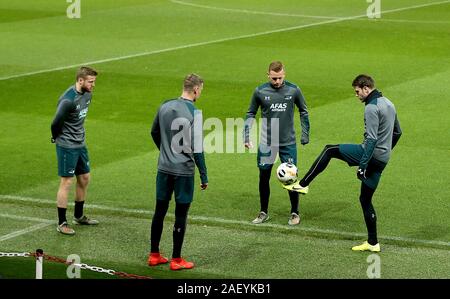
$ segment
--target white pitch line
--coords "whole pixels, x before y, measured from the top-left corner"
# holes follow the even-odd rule
[[[249,10],[232,8],[217,7],[215,6],[197,4],[178,0],[168,0],[171,2],[182,5],[195,7],[214,10],[228,11],[232,12],[250,14],[267,15],[276,16],[297,17],[306,18],[329,19],[343,19],[347,17],[315,15],[299,14],[281,13]],[[435,24],[448,24],[448,21],[438,21],[416,20],[394,19],[375,19],[380,20],[392,22],[416,23]],[[398,9],[392,9],[393,10],[382,11],[381,14],[385,13],[394,12],[398,11]],[[421,4],[411,8],[418,8],[431,5],[429,4]],[[430,3],[434,5],[446,3],[449,1],[445,1],[441,2]],[[404,10],[404,8],[399,8],[399,9]]]
[[[267,227],[286,230],[290,230],[294,229],[314,233],[318,233],[332,235],[337,235],[349,238],[362,237],[366,237],[366,234],[325,229],[310,227],[292,227],[285,225],[266,223],[259,225],[259,227]],[[198,215],[190,215],[189,219],[214,223],[218,223],[239,225],[251,227],[255,227],[256,226],[248,221],[226,219],[214,217],[209,217]],[[380,239],[413,243],[418,244],[443,246],[450,248],[450,242],[430,240],[426,240],[391,236],[379,236]],[[132,214],[146,214],[151,215],[154,213],[149,210],[138,209],[118,208],[106,206],[85,204],[85,208],[90,208],[108,211],[113,211],[124,212]],[[57,202],[51,200],[9,195],[0,195],[0,199],[37,203],[54,204]],[[173,214],[168,213],[168,216],[174,218]],[[73,203],[69,203],[69,205],[73,205]]]
[[[40,222],[40,223],[24,229],[16,231],[6,235],[2,236],[0,236],[0,242],[14,238],[46,227],[56,223],[56,221],[31,217],[13,215],[5,214],[0,214],[0,218],[7,218],[17,220],[23,220],[27,221]]]
[[[75,64],[71,65],[36,71],[2,77],[0,77],[0,81],[30,76],[45,73],[69,69],[79,67],[85,65],[92,65],[140,57],[180,50],[190,48],[214,44],[236,40],[261,36],[271,34],[295,30],[329,24],[352,20],[364,17],[367,17],[367,14],[347,17],[341,17],[325,21],[283,28],[255,33],[226,38],[218,39],[210,41],[201,42],[184,45],[163,49],[143,52],[139,53],[92,61]],[[413,9],[449,3],[450,0],[443,1],[424,4],[383,11],[380,14],[384,14]]]
[[[326,19],[343,18],[345,17],[331,16],[312,15],[300,14],[293,14],[283,13],[269,12],[249,10],[242,9],[228,8],[218,7],[198,4],[187,2],[175,0],[168,0],[171,2],[177,4],[201,8],[208,9],[233,12],[249,14],[266,15],[277,16],[296,17],[313,18]]]
[[[10,239],[15,238],[22,235],[27,234],[34,231],[39,230],[46,227],[50,226],[52,224],[46,223],[40,223],[30,227],[17,231],[14,232],[0,237],[0,242],[2,242]]]
[[[446,0],[446,1],[433,2],[429,3],[421,4],[416,5],[402,8],[392,9],[385,11],[381,11],[381,15],[387,13],[391,13],[408,10],[432,6],[443,4],[450,3],[450,0]]]
[[[7,218],[17,220],[23,220],[28,221],[45,223],[50,224],[56,224],[56,221],[54,221],[46,219],[32,217],[13,215],[5,214],[1,213],[0,216],[2,218]]]
[[[249,14],[266,15],[277,16],[298,17],[302,18],[325,19],[337,19],[344,18],[346,17],[332,16],[314,15],[298,14],[278,13],[272,12],[256,11],[241,9],[227,8],[205,5],[198,4],[176,0],[168,0],[174,3],[182,5],[202,8],[207,9],[226,11]],[[442,21],[420,20],[396,19],[391,19],[381,18],[379,19],[359,19],[359,21],[371,21],[390,22],[407,23],[430,24],[449,24],[450,21]]]
[[[47,69],[36,71],[8,76],[4,77],[0,77],[0,81],[30,76],[39,74],[46,73],[63,70],[74,68],[86,65],[92,65],[134,58],[169,52],[196,47],[243,39],[248,38],[256,37],[269,34],[283,32],[321,25],[333,23],[338,22],[344,20],[349,20],[361,17],[361,16],[352,17],[343,19],[336,19],[320,22],[307,24],[296,26],[277,29],[273,30],[250,34],[227,38],[218,39],[214,40],[184,45],[163,49],[145,52],[110,58],[99,60],[92,61],[49,69]]]
[[[385,23],[386,22],[403,23],[422,24],[438,24],[443,25],[450,24],[450,21],[438,21],[422,20],[418,20],[398,19],[393,19],[382,18],[378,19],[367,19],[369,20],[363,19],[358,19],[355,21],[375,22]]]
[[[85,203],[85,207],[101,210],[111,211],[116,212],[125,212],[133,214],[148,214],[152,215],[153,213],[152,211],[148,210],[136,209],[120,208],[104,206],[103,206]],[[18,201],[29,202],[34,203],[55,204],[55,208],[56,206],[56,199],[54,200],[42,199],[37,198],[27,197],[8,195],[0,195],[0,199],[4,199]],[[74,206],[74,202],[69,202],[68,205],[70,206]]]

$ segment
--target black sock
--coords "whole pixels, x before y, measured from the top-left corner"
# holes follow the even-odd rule
[[[168,209],[169,205],[169,201],[167,200],[157,200],[156,203],[155,212],[153,216],[151,227],[151,252],[159,252],[159,246],[163,228],[164,219]]]
[[[76,218],[81,218],[83,215],[83,211],[84,201],[75,201],[74,216]]]
[[[61,208],[59,207],[57,208],[58,212],[58,223],[60,226],[63,222],[67,222],[66,215],[66,210],[68,209],[64,208]]]
[[[299,212],[299,193],[294,191],[288,191],[289,197],[290,197],[291,207],[291,213],[296,213],[298,216]]]
[[[188,210],[191,204],[181,204],[177,203],[175,209],[175,223],[173,229],[173,247],[172,258],[181,258],[181,251],[184,240],[184,238],[186,227],[187,218]]]
[[[375,245],[378,243],[377,236],[376,219],[377,221],[376,213],[374,208],[372,204],[372,198],[375,191],[363,183],[361,185],[361,191],[360,200],[361,206],[363,210],[364,218],[366,225],[368,233],[368,243],[371,245]]]
[[[270,193],[270,182],[271,172],[272,168],[268,169],[260,169],[259,184],[260,206],[260,210],[266,213],[268,213],[268,209]]]

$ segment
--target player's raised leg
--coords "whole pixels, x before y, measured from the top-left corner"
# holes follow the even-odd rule
[[[341,160],[345,160],[339,150],[339,145],[326,145],[321,153],[317,158],[308,171],[301,180],[292,186],[289,186],[293,188],[288,190],[290,190],[305,194],[309,192],[309,185],[314,179],[318,175],[325,170],[329,163],[332,158],[336,158]]]

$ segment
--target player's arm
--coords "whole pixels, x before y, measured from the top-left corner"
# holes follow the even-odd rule
[[[396,114],[395,118],[393,134],[392,139],[392,144],[391,149],[393,149],[397,143],[400,138],[402,134],[402,129],[401,131],[400,125]]]
[[[373,155],[373,153],[377,143],[378,130],[379,126],[379,119],[377,107],[374,105],[367,105],[365,108],[365,124],[366,128],[365,137],[366,138],[365,142],[365,146],[363,155],[361,159],[357,173],[358,178],[362,179],[366,179],[366,170],[369,162]]]
[[[207,170],[205,161],[204,152],[200,152],[202,153],[195,153],[193,154],[195,163],[199,171],[200,175],[201,185],[201,189],[206,189],[208,185],[208,181]]]
[[[51,141],[54,143],[57,137],[61,134],[64,123],[64,122],[72,109],[73,110],[74,106],[73,102],[67,99],[62,99],[59,103],[53,120],[51,126],[51,135],[52,133]]]
[[[309,116],[306,102],[302,93],[300,89],[298,87],[297,90],[295,98],[295,103],[299,110],[301,126],[302,133],[301,136],[301,144],[304,145],[309,143],[310,124],[309,120]]]
[[[250,103],[249,107],[247,111],[245,120],[244,129],[243,136],[244,134],[244,144],[246,148],[252,148],[252,144],[250,138],[250,131],[256,116],[258,110],[260,105],[261,104],[258,90],[256,89],[253,94]]]
[[[153,122],[151,130],[151,135],[154,142],[158,149],[160,149],[161,141],[161,134],[159,120],[159,110]]]
[[[195,163],[199,171],[200,175],[201,184],[200,186],[202,190],[206,189],[208,185],[208,180],[207,171],[204,154],[203,147],[203,118],[200,110],[195,109],[193,113],[194,117],[193,121],[191,124],[191,144],[194,160]]]

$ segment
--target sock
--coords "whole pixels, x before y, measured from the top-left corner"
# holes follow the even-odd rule
[[[83,211],[84,201],[75,201],[74,217],[77,218],[81,218],[83,215]]]
[[[57,208],[58,212],[58,225],[60,225],[64,222],[67,222],[66,215],[66,210],[68,209],[64,208],[61,208],[59,207]]]
[[[175,209],[175,223],[173,229],[173,247],[172,258],[181,258],[181,251],[184,240],[185,233],[186,227],[187,215],[190,204],[181,204],[177,203]]]
[[[268,209],[270,193],[270,182],[271,170],[272,168],[268,169],[260,169],[259,185],[260,205],[260,211],[264,211],[267,215]]]
[[[179,258],[181,257],[181,253],[182,245],[184,241],[185,229],[185,225],[180,225],[178,226],[174,225],[173,230],[173,251],[172,258]]]
[[[151,227],[151,238],[150,236],[151,242],[150,241],[151,247],[151,252],[154,253],[158,253],[159,251],[159,246],[163,228],[164,219],[168,209],[169,205],[169,201],[167,200],[157,200],[156,203],[155,212],[153,216]]]
[[[372,198],[375,191],[363,183],[361,185],[361,191],[360,200],[361,206],[363,210],[364,219],[366,224],[368,235],[368,243],[371,245],[375,245],[378,243],[377,236],[377,230],[376,223],[377,219],[375,210],[372,204]]]
[[[299,214],[299,207],[298,209],[299,203],[299,194],[298,192],[294,192],[288,191],[289,197],[290,197],[291,207],[291,213],[296,213],[298,216]]]

